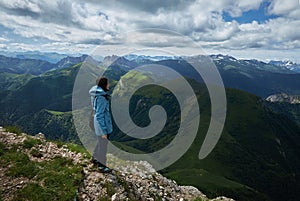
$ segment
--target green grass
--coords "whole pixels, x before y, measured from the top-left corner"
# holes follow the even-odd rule
[[[53,140],[51,140],[49,141],[56,144],[58,148],[61,148],[64,144],[65,146],[65,143],[61,141]]]
[[[31,137],[29,137],[24,141],[22,146],[27,149],[31,149],[33,147],[37,145],[42,144],[42,141],[40,139],[36,139]]]
[[[7,132],[14,133],[18,135],[19,135],[23,132],[22,131],[18,126],[4,126],[4,127],[6,131]]]
[[[58,148],[60,148],[64,146],[71,151],[76,153],[80,153],[83,154],[84,158],[90,158],[91,156],[91,154],[89,152],[84,146],[73,143],[67,143],[60,141],[55,140],[54,142],[52,139],[51,143],[52,142],[56,144]]]
[[[42,154],[38,149],[34,148],[30,151],[30,154],[34,157],[41,158],[43,155]]]
[[[86,148],[80,145],[72,143],[66,143],[67,148],[71,151],[73,152],[85,154],[87,158],[88,157],[91,157],[89,152],[88,152]]]
[[[14,177],[18,177],[22,176],[26,177],[30,179],[34,177],[40,170],[38,165],[34,162],[32,162],[28,161],[26,164],[22,163],[23,162],[17,163],[12,167],[10,167],[10,168],[7,175],[10,176]]]
[[[28,156],[26,154],[19,152],[15,150],[9,150],[4,153],[0,158],[1,164],[4,167],[10,166],[6,174],[8,176],[15,177],[19,177],[21,176],[29,178],[33,178],[39,172],[39,168],[36,162],[30,161]]]
[[[110,201],[112,199],[110,197],[106,196],[99,198],[99,201]]]
[[[82,170],[82,166],[73,164],[72,160],[67,158],[57,157],[49,161],[37,162],[30,160],[27,154],[18,151],[18,147],[7,149],[3,143],[0,143],[0,166],[8,168],[5,174],[10,177],[15,178],[20,176],[35,180],[28,184],[24,188],[18,189],[13,200],[73,200],[76,194],[76,192],[81,182],[82,176],[81,172]],[[32,141],[32,138],[28,138],[28,144],[23,148],[29,148],[39,141]],[[38,150],[32,148],[30,154],[40,156]]]
[[[22,189],[18,190],[13,200],[18,201],[25,201],[29,200],[34,201],[46,201],[53,200],[53,192],[50,190],[41,186],[38,184],[34,183],[30,183]]]
[[[61,158],[62,157],[57,157],[51,161],[41,162],[40,164],[43,170],[36,177],[38,181],[44,182],[46,188],[52,192],[54,198],[64,200],[69,200],[74,198],[76,190],[78,189],[82,176],[81,174],[82,168],[81,166],[74,165],[71,159]]]
[[[3,155],[5,151],[5,146],[1,141],[0,144],[0,158],[2,154]]]
[[[112,183],[107,182],[107,183],[104,184],[103,187],[106,188],[107,196],[111,197],[113,195],[116,193],[116,189],[114,187]]]

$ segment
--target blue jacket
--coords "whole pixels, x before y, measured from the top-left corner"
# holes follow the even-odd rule
[[[93,86],[89,91],[89,93],[91,96],[91,102],[95,111],[94,120],[95,134],[98,136],[109,134],[113,131],[112,125],[112,121],[110,111],[109,104],[108,95],[102,88],[97,86]]]

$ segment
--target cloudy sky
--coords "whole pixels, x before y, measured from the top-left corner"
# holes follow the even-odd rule
[[[186,54],[198,54],[197,50],[201,49],[208,54],[217,53],[228,54],[240,58],[255,58],[264,60],[273,59],[288,59],[300,63],[300,9],[299,0],[219,0],[215,1],[207,0],[89,0],[73,0],[0,0],[0,50],[7,51],[24,51],[28,50],[51,51],[66,53],[85,53],[89,54],[97,47],[102,49],[104,54],[110,54],[122,49],[124,50],[133,44],[141,47],[158,49],[167,47],[172,50],[181,50]]]

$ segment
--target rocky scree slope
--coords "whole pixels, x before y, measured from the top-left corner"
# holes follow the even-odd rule
[[[60,142],[56,142],[46,141],[43,134],[40,133],[35,136],[30,136],[26,134],[22,133],[17,134],[9,132],[0,127],[0,200],[67,200],[173,200],[210,200],[197,189],[191,186],[179,186],[175,182],[164,177],[155,171],[150,164],[144,161],[125,161],[109,155],[108,160],[108,164],[114,169],[112,173],[108,174],[99,173],[89,161],[90,155],[83,148],[73,144],[64,144]],[[225,197],[219,197],[212,200],[233,200]]]

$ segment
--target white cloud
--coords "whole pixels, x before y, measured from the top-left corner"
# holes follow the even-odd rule
[[[8,49],[7,48],[7,45],[3,44],[0,44],[0,48],[4,50]]]
[[[10,1],[4,1],[0,2],[0,4],[2,7],[6,7],[6,8],[15,10],[20,9],[27,10],[32,12],[39,13],[41,12],[41,10],[38,5],[28,0],[14,0]]]
[[[300,19],[298,20],[294,20],[283,18],[277,18],[279,19],[271,20],[268,24],[274,34],[274,39],[278,42],[282,43],[283,44],[287,42],[298,41],[300,41],[300,30],[296,27],[300,27]]]
[[[269,8],[269,13],[272,14],[278,15],[291,16],[295,15],[297,13],[299,14],[300,7],[299,4],[299,0],[273,0]],[[300,15],[297,16],[300,17]]]
[[[85,41],[93,39],[105,39],[109,38],[109,33],[118,31],[116,23],[105,18],[105,16],[101,15],[95,11],[90,12],[94,8],[68,2],[70,3],[65,2],[64,4],[58,2],[54,3],[53,2],[48,4],[43,5],[41,12],[41,16],[36,19],[29,16],[25,16],[8,14],[1,17],[0,22],[3,26],[12,30],[16,34],[26,38],[30,38],[37,37],[55,41],[80,43],[80,41]],[[57,14],[56,19],[49,20],[52,14],[47,16],[47,15],[54,10]],[[59,11],[61,6],[66,6],[60,10],[64,10],[69,14],[63,14],[63,11]],[[17,5],[12,3],[11,3],[11,5]],[[10,8],[12,6],[6,6]],[[59,23],[56,21],[62,21]]]
[[[9,39],[2,37],[0,37],[0,41],[1,43],[4,42],[8,42],[9,40]]]
[[[130,30],[150,28],[160,28],[169,29],[185,36],[190,37],[197,43],[208,50],[239,51],[246,51],[250,52],[254,49],[272,50],[292,50],[300,47],[300,30],[296,27],[300,27],[300,8],[298,0],[273,0],[268,10],[268,14],[279,15],[280,17],[259,24],[255,21],[241,24],[236,21],[226,22],[221,15],[226,12],[233,16],[242,16],[243,12],[258,8],[264,0],[226,0],[218,1],[196,0],[155,0],[151,1],[143,0],[138,2],[131,0],[122,0],[100,1],[94,0],[84,1],[74,0],[54,1],[42,0],[11,0],[0,2],[0,25],[14,32],[12,37],[10,33],[0,37],[0,41],[12,48],[31,49],[48,49],[52,51],[81,51],[86,52],[100,44],[110,45],[123,43],[122,38],[117,38]],[[175,34],[171,36],[158,31],[151,34],[143,32],[127,38],[142,46],[155,47],[169,46],[181,47],[187,44],[185,38]],[[11,42],[17,41],[17,37],[27,39],[42,44],[38,46],[23,42],[19,44]]]
[[[237,17],[241,16],[243,12],[248,11],[254,9],[258,9],[263,0],[254,0],[250,1],[248,0],[244,0],[234,1],[228,0],[226,1],[220,1],[224,3],[219,7],[219,9],[227,12],[233,17]]]

